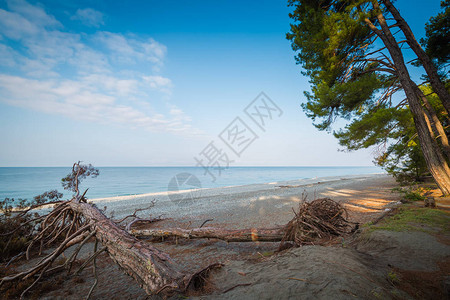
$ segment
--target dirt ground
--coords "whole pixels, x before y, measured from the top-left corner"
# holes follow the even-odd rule
[[[449,299],[450,283],[450,236],[448,232],[437,231],[413,231],[401,232],[378,230],[368,233],[363,230],[357,234],[336,240],[329,246],[305,246],[276,253],[279,243],[228,243],[217,240],[170,240],[155,242],[156,247],[166,252],[185,269],[194,272],[212,263],[221,262],[225,266],[210,273],[204,295],[187,295],[190,299],[290,299],[294,298],[309,299]],[[343,203],[349,212],[349,220],[363,224],[379,220],[381,216],[391,213],[393,209],[401,204],[399,195],[390,191],[396,184],[390,177],[363,179],[357,184],[350,182],[328,188],[322,186],[316,198],[326,196]],[[248,203],[247,210],[233,209],[216,213],[208,226],[249,228],[254,226],[269,227],[278,224],[285,224],[292,216],[292,208],[297,206],[299,202],[274,195]],[[92,299],[160,299],[160,296],[147,296],[139,286],[119,269],[105,253],[98,260],[98,284],[92,295]],[[80,299],[86,296],[94,281],[93,268],[89,266],[78,275],[57,274],[43,281],[27,297],[38,299]],[[198,226],[212,215],[198,215],[190,217],[173,218],[152,225],[163,228],[178,226],[185,228]],[[81,259],[93,251],[92,244],[85,248]],[[23,262],[15,268],[20,269],[31,265],[35,261]],[[280,189],[298,189],[298,187],[280,187]],[[183,298],[187,296],[175,295],[173,299]],[[279,209],[271,209],[276,201]],[[245,217],[241,215],[245,210]]]

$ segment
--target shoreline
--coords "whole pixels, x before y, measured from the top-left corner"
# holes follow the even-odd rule
[[[397,186],[392,176],[385,174],[364,174],[362,175],[336,176],[273,182],[258,184],[181,191],[169,193],[164,192],[125,196],[91,199],[89,201],[104,209],[107,216],[118,218],[133,214],[136,209],[149,208],[137,214],[143,218],[162,216],[164,218],[178,221],[201,222],[199,220],[214,219],[214,223],[223,224],[234,227],[250,226],[265,227],[287,223],[292,217],[292,208],[296,208],[302,200],[304,194],[307,194],[307,202],[317,198],[328,197],[340,202],[348,202],[352,209],[362,209],[375,213],[382,213],[389,200],[381,206],[376,201],[382,196],[376,194],[382,190],[384,191],[382,197],[391,197],[389,187]],[[362,199],[367,202],[366,204],[355,203]]]
[[[183,173],[189,173],[195,175],[199,181],[198,188],[217,188],[221,187],[297,179],[304,179],[328,176],[338,176],[348,174],[369,174],[382,172],[381,168],[374,166],[359,166],[353,167],[349,166],[333,167],[230,167],[230,169],[224,170],[216,182],[200,167],[162,167],[158,168],[148,167],[100,167],[100,176],[93,178],[86,178],[83,182],[83,187],[89,187],[88,197],[92,199],[106,198],[122,196],[130,196],[161,192],[167,192],[168,184],[173,180],[174,176]],[[4,198],[26,199],[30,200],[46,191],[54,189],[61,189],[61,178],[67,175],[69,168],[64,172],[64,168],[34,168],[0,168],[0,194]],[[70,191],[61,191],[66,198],[71,196]],[[191,186],[185,186],[185,190]]]
[[[204,191],[208,192],[215,191],[219,191],[227,189],[238,189],[245,188],[258,190],[262,187],[266,186],[281,185],[298,185],[304,186],[312,184],[318,184],[328,182],[326,183],[342,180],[346,180],[370,177],[381,176],[391,176],[386,173],[372,173],[370,174],[364,174],[348,175],[334,176],[316,177],[308,178],[296,179],[281,181],[258,183],[239,185],[234,185],[219,187],[180,190],[175,192],[164,191],[158,192],[153,192],[137,194],[126,195],[105,197],[100,197],[89,199],[87,200],[94,202],[100,202],[107,201],[109,202],[127,200],[131,200],[135,198],[157,196],[172,194],[179,194],[188,193],[193,191],[197,192]]]

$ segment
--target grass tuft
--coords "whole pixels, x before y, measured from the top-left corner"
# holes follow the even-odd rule
[[[442,210],[430,208],[424,208],[410,207],[406,206],[399,209],[397,214],[388,217],[378,224],[373,226],[369,226],[368,230],[371,231],[378,230],[401,231],[407,231],[411,230],[418,231],[431,232],[435,229],[439,229],[441,231],[446,232],[450,231],[450,213]]]

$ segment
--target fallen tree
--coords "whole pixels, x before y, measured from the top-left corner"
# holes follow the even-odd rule
[[[9,283],[33,279],[31,284],[21,293],[21,299],[44,277],[59,271],[66,270],[70,273],[81,248],[89,242],[95,241],[94,252],[74,274],[77,274],[90,263],[92,263],[96,279],[87,296],[88,299],[97,283],[96,260],[99,254],[105,252],[129,275],[134,278],[147,294],[161,294],[165,296],[177,293],[185,293],[189,288],[200,289],[209,271],[213,268],[221,266],[218,262],[195,273],[186,272],[165,253],[136,237],[148,237],[213,238],[233,242],[261,241],[274,242],[281,241],[280,250],[285,242],[292,242],[298,246],[311,243],[318,238],[329,239],[349,232],[351,226],[345,217],[346,211],[340,204],[328,198],[318,199],[311,202],[302,201],[294,217],[286,226],[270,229],[239,229],[235,230],[207,227],[187,230],[179,228],[165,229],[133,229],[132,225],[141,222],[153,223],[161,218],[139,219],[136,212],[120,220],[115,221],[105,216],[104,212],[91,203],[87,203],[85,196],[87,189],[81,196],[79,190],[80,180],[89,176],[98,176],[98,170],[89,165],[83,165],[79,162],[74,164],[71,174],[63,179],[63,186],[75,192],[71,200],[53,202],[53,208],[48,214],[37,217],[33,228],[37,229],[26,250],[12,259],[25,255],[27,259],[37,250],[40,256],[44,249],[53,246],[52,250],[30,269],[1,278],[0,286]],[[55,262],[69,247],[74,247],[72,254],[61,264],[55,266]],[[41,203],[37,206],[16,212],[19,216],[45,204]],[[128,219],[132,219],[125,226],[121,223]]]
[[[196,278],[203,278],[203,273],[220,264],[215,264],[195,274],[188,273],[180,269],[177,264],[170,259],[168,255],[149,244],[135,238],[113,221],[105,216],[103,212],[94,205],[86,202],[85,193],[80,195],[78,186],[81,178],[95,174],[95,169],[90,166],[82,165],[78,162],[73,167],[72,172],[68,177],[69,186],[76,192],[71,200],[56,204],[52,211],[41,219],[39,230],[30,243],[25,254],[28,260],[32,250],[39,244],[39,254],[41,254],[44,247],[57,243],[57,247],[33,267],[20,273],[2,278],[0,286],[8,282],[23,280],[30,278],[35,278],[32,284],[22,292],[21,298],[45,276],[58,271],[66,269],[70,272],[73,264],[81,248],[91,239],[95,239],[96,247],[99,242],[103,247],[95,252],[87,261],[94,264],[97,256],[104,251],[129,275],[133,277],[148,294],[160,294],[169,295],[177,292],[181,293],[185,292]],[[78,245],[72,255],[65,260],[64,264],[54,267],[54,263],[67,248]],[[96,283],[96,281],[89,294],[88,299]]]

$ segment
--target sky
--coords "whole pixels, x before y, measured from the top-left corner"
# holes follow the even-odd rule
[[[0,0],[0,167],[41,166],[69,166],[80,160],[99,166],[191,166],[226,158],[230,166],[372,166],[374,149],[345,153],[331,133],[318,131],[299,106],[306,101],[303,92],[309,90],[308,78],[301,75],[301,66],[296,65],[293,52],[285,36],[290,24],[288,14],[291,10],[284,1],[172,1],[112,1]],[[396,4],[418,38],[424,35],[424,25],[430,17],[438,13],[440,1],[398,0]]]

